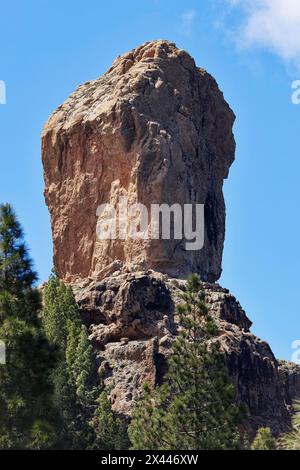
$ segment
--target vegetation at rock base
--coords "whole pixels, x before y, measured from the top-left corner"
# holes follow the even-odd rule
[[[294,413],[292,417],[292,426],[291,430],[287,433],[281,436],[279,440],[279,448],[285,450],[300,450],[300,401],[298,398],[293,405],[293,409]]]
[[[35,287],[37,276],[32,267],[32,263],[25,243],[22,229],[11,206],[7,204],[0,206],[0,339],[6,346],[6,364],[0,365],[0,449],[51,449],[55,448],[82,449],[98,447],[104,449],[124,449],[129,446],[125,424],[113,412],[104,387],[99,378],[92,346],[89,340],[86,327],[82,326],[77,306],[71,289],[63,284],[54,273],[44,287],[44,305],[42,309],[40,293]]]
[[[96,368],[96,361],[91,343],[88,337],[87,328],[81,324],[79,312],[71,289],[63,284],[54,273],[44,288],[44,324],[49,340],[53,341],[60,350],[60,362],[53,375],[54,391],[54,403],[59,415],[58,426],[61,445],[65,448],[72,449],[89,449],[96,448],[112,450],[119,450],[128,448],[127,432],[124,424],[113,412],[107,395]]]
[[[126,423],[115,415],[111,409],[111,405],[108,399],[106,391],[103,391],[97,401],[98,406],[93,415],[92,422],[96,437],[94,448],[101,450],[109,449],[116,450],[128,449],[130,445],[127,433]]]
[[[260,428],[257,432],[257,433],[251,445],[251,450],[275,450],[276,448],[276,440],[273,436],[271,431],[270,428]]]
[[[5,204],[0,206],[0,339],[5,343],[6,351],[6,364],[0,365],[0,448],[4,449],[15,448],[48,448],[55,445],[54,420],[54,410],[51,400],[52,387],[50,377],[56,361],[55,351],[45,337],[39,317],[41,305],[39,291],[34,287],[37,279],[37,275],[32,268],[32,263],[26,246],[24,242],[23,231],[11,206]]]
[[[198,275],[191,276],[182,295],[182,303],[178,307],[180,322],[178,334],[174,340],[166,374],[163,383],[154,390],[145,384],[142,397],[137,401],[128,432],[126,422],[112,410],[108,392],[104,385],[87,329],[82,323],[79,310],[71,288],[67,286],[53,273],[43,289],[43,307],[39,290],[35,286],[37,279],[25,242],[22,229],[11,206],[6,204],[0,206],[0,340],[6,345],[6,364],[0,365],[0,449],[80,449],[125,450],[131,445],[132,449],[165,450],[235,449],[244,447],[238,429],[240,418],[240,407],[235,404],[235,390],[230,380],[218,339],[216,325],[207,308]],[[279,439],[279,446],[284,449],[300,449],[300,400],[294,404],[293,429]],[[269,428],[260,428],[251,446],[252,450],[271,450],[276,448],[276,442]]]
[[[80,328],[81,322],[77,307],[71,287],[66,287],[63,282],[60,281],[57,275],[53,272],[45,286],[43,294],[44,301],[43,312],[44,323],[43,323],[46,334],[49,340],[64,351],[65,351],[67,343],[68,330],[70,322]]]
[[[153,391],[146,385],[142,399],[137,403],[129,429],[129,434],[133,449],[193,450],[210,449],[233,449],[238,447],[238,437],[237,426],[239,419],[239,410],[235,402],[235,390],[229,379],[223,356],[220,351],[216,335],[216,326],[206,307],[204,294],[201,290],[201,284],[198,276],[193,275],[189,278],[186,291],[182,295],[182,304],[178,307],[181,329],[172,347],[173,353],[169,361],[169,367],[164,383]]]

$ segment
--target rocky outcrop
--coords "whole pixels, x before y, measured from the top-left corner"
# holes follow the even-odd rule
[[[87,278],[100,279],[122,266],[131,269],[152,269],[182,278],[191,272],[198,272],[203,280],[214,282],[220,277],[225,227],[225,209],[222,187],[235,154],[235,143],[232,132],[234,116],[213,78],[204,70],[197,67],[191,56],[168,41],[155,41],[148,43],[118,58],[104,76],[81,86],[51,116],[44,129],[42,143],[46,201],[50,211],[53,235],[55,265],[61,277],[68,282]],[[97,216],[96,212],[99,205],[109,203],[116,207],[120,197],[127,197],[129,204],[142,203],[148,208],[153,204],[204,204],[205,212],[204,249],[193,251],[186,250],[185,239],[157,240],[137,240],[127,239],[99,240],[96,235]]]
[[[143,383],[147,382],[153,386],[160,383],[166,370],[166,363],[171,351],[171,346],[176,336],[179,320],[176,314],[176,306],[180,300],[179,294],[185,287],[186,281],[170,278],[160,273],[149,271],[126,274],[117,273],[99,282],[76,286],[75,291],[76,298],[81,310],[83,322],[89,327],[92,341],[97,352],[99,367],[111,389],[111,397],[114,409],[124,415],[130,415],[135,399],[139,394]],[[225,355],[231,377],[236,386],[238,400],[245,405],[248,416],[248,428],[253,431],[262,426],[270,426],[276,435],[286,429],[290,422],[290,408],[292,401],[300,391],[300,367],[293,364],[278,363],[268,344],[250,332],[251,323],[240,304],[230,292],[216,284],[204,283],[206,302],[218,325],[218,338]]]
[[[198,272],[204,284],[207,304],[218,325],[219,337],[232,379],[236,383],[237,399],[246,405],[250,430],[269,425],[277,435],[289,425],[291,400],[300,392],[300,368],[294,364],[278,363],[268,345],[250,332],[251,322],[235,298],[225,289],[214,283],[220,276],[225,227],[225,208],[222,190],[223,182],[234,159],[235,144],[232,132],[234,116],[213,78],[204,70],[197,67],[190,56],[168,41],[155,41],[146,44],[118,58],[103,77],[80,86],[50,118],[44,129],[42,143],[46,201],[50,211],[54,246],[54,263],[61,278],[72,285],[82,314],[82,321],[88,326],[99,364],[99,369],[110,389],[114,409],[121,414],[128,416],[144,381],[154,386],[161,382],[178,328],[176,309],[180,292],[184,287],[186,274]],[[204,204],[204,245],[201,250],[189,251],[185,249],[185,239],[132,239],[128,236],[105,240],[97,239],[96,228],[99,221],[97,209],[102,203],[116,207],[122,196],[130,203],[140,203],[149,208],[151,204]]]

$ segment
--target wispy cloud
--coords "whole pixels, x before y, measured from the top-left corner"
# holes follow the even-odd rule
[[[276,54],[287,63],[291,63],[300,69],[300,0],[226,0],[232,8],[239,9],[242,14],[238,31],[236,31],[236,37],[240,46],[244,47],[259,46],[270,50]]]
[[[181,22],[180,29],[181,34],[185,35],[186,36],[191,36],[193,27],[194,21],[198,13],[194,10],[188,10],[183,13],[180,18]]]

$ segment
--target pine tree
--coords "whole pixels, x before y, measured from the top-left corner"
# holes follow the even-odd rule
[[[66,448],[77,449],[84,449],[90,447],[95,439],[94,431],[90,423],[92,415],[97,406],[96,400],[100,392],[100,386],[95,365],[96,364],[93,349],[88,337],[87,329],[82,325],[78,308],[72,290],[68,287],[53,273],[46,285],[44,291],[44,299],[43,322],[48,338],[59,348],[61,360],[53,376],[54,390],[54,400],[59,417],[59,433],[62,446]]]
[[[61,351],[65,351],[67,339],[69,321],[80,328],[81,322],[77,305],[71,288],[66,286],[58,277],[54,271],[45,286],[43,294],[44,300],[43,319],[44,317],[44,327],[48,338],[51,342],[59,347]]]
[[[70,306],[66,301],[65,290],[62,286],[62,282],[58,281],[57,286],[59,293],[58,297],[47,298],[45,306],[52,316],[44,316],[44,323],[48,332],[48,336],[53,338],[60,347],[61,361],[53,375],[54,391],[54,402],[59,415],[60,441],[65,448],[84,449],[90,446],[94,439],[94,433],[89,423],[92,413],[96,407],[95,401],[99,393],[98,387],[96,386],[97,380],[93,350],[85,327],[80,325],[79,314],[74,308],[74,298],[70,295]],[[55,315],[61,315],[65,318],[64,333],[59,337],[55,330],[60,321],[56,320]],[[51,303],[54,298],[55,308],[51,308]],[[71,311],[71,318],[68,316]],[[53,280],[51,288],[53,288]]]
[[[270,428],[260,428],[257,432],[257,433],[251,445],[251,450],[275,450],[276,448],[276,440],[273,436]]]
[[[52,414],[50,373],[55,364],[56,358],[53,350],[47,341],[42,331],[38,315],[40,307],[40,299],[39,292],[33,287],[37,278],[36,274],[32,269],[32,263],[25,244],[22,229],[10,205],[0,205],[0,338],[6,345],[6,364],[0,366],[0,448],[21,448],[30,447],[31,437],[37,423],[42,420],[46,423]],[[48,436],[46,447],[53,445]],[[43,433],[40,429],[40,438]]]
[[[69,380],[66,364],[62,359],[52,375],[52,380],[54,387],[54,405],[57,412],[57,422],[56,426],[59,439],[59,446],[66,449],[73,448],[76,434],[76,422],[77,418],[76,397],[73,387]]]
[[[95,360],[91,343],[88,337],[88,333],[86,327],[83,326],[79,334],[75,360],[74,364],[75,380],[76,394],[78,402],[82,408],[87,410],[92,411],[100,389],[94,385],[96,380],[97,374],[95,366]]]
[[[37,275],[32,269],[32,262],[28,254],[28,251],[24,241],[23,231],[10,204],[2,204],[0,207],[0,265],[1,269],[0,280],[0,290],[17,297],[21,298],[31,292],[33,284],[37,279]]]
[[[168,405],[171,401],[169,384],[165,383],[153,391],[147,383],[144,386],[142,397],[138,400],[134,409],[131,422],[128,429],[129,438],[132,444],[132,450],[171,450],[171,446],[169,442],[167,418],[168,416]]]
[[[237,446],[237,426],[239,411],[235,403],[235,393],[234,388],[229,379],[223,355],[220,350],[216,335],[217,331],[215,323],[209,314],[205,302],[205,297],[198,276],[194,275],[189,278],[186,291],[182,295],[183,304],[178,307],[181,328],[172,348],[173,350],[164,384],[152,392],[147,387],[143,398],[137,405],[129,431],[129,435],[134,449],[192,450],[205,449],[231,449]]]
[[[94,429],[91,425],[91,418],[96,407],[96,400],[100,392],[100,386],[95,367],[95,360],[92,346],[88,338],[87,328],[83,326],[79,327],[73,322],[69,322],[68,329],[66,356],[66,364],[65,373],[67,378],[68,392],[69,398],[71,398],[72,406],[68,402],[69,418],[69,430],[68,434],[71,439],[71,444],[72,448],[84,449],[92,446],[95,439]]]
[[[53,425],[50,424],[49,421],[40,419],[36,421],[33,425],[31,430],[29,448],[33,450],[42,450],[54,447],[53,446],[53,443],[56,442],[56,430]]]
[[[92,345],[88,337],[88,332],[86,327],[82,325],[78,308],[72,290],[68,287],[53,273],[44,289],[44,299],[43,322],[48,339],[59,348],[61,360],[53,376],[54,390],[55,388],[54,402],[59,415],[59,433],[62,446],[69,449],[85,449],[89,448],[114,449],[124,449],[129,447],[126,427],[123,421],[118,418],[112,410],[101,379],[96,368],[96,361]]]
[[[96,437],[94,447],[99,450],[124,450],[128,449],[130,444],[127,433],[126,424],[123,420],[116,416],[116,414],[112,411],[111,404],[107,396],[106,391],[103,391],[97,401],[98,402],[98,406],[92,418],[92,424]]]
[[[279,448],[285,450],[300,450],[300,400],[296,400],[293,404],[293,409],[294,413],[292,417],[292,429],[287,433],[281,436],[279,440]]]

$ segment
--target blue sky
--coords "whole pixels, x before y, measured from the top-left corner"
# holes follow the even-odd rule
[[[227,212],[227,230],[221,283],[234,293],[254,323],[253,331],[270,343],[277,357],[291,359],[291,342],[300,339],[298,265],[300,261],[299,182],[300,160],[299,150],[300,106],[293,105],[291,99],[293,80],[300,79],[300,2],[295,0],[191,0],[113,1],[109,2],[68,0],[17,0],[1,4],[0,49],[0,79],[5,81],[7,89],[7,105],[0,105],[0,145],[1,167],[0,201],[12,203],[21,219],[41,281],[46,279],[52,267],[52,251],[49,216],[43,200],[43,182],[40,152],[40,134],[47,117],[81,83],[99,76],[108,68],[116,56],[148,40],[162,38],[170,39],[194,56],[198,65],[204,67],[215,76],[226,98],[237,115],[235,130],[237,145],[236,161],[225,184]]]

